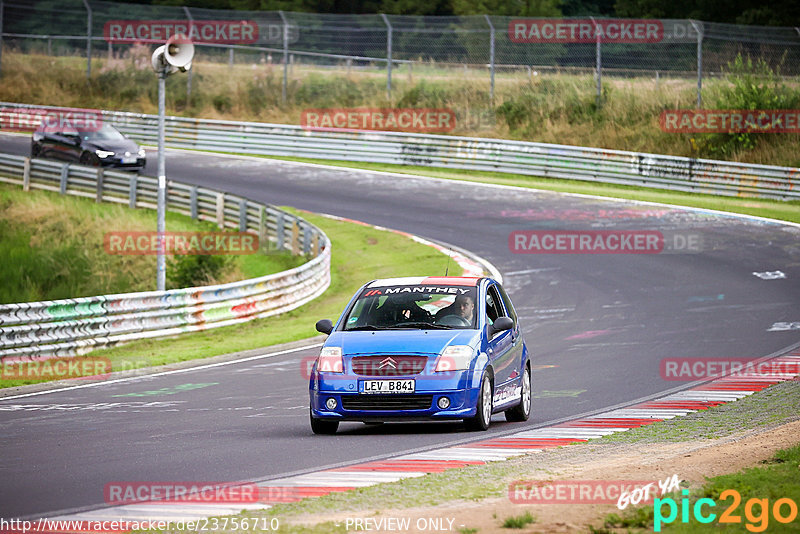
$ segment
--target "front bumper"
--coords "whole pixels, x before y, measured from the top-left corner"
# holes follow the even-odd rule
[[[472,371],[458,371],[449,373],[403,376],[394,376],[390,379],[415,379],[415,392],[411,394],[359,394],[359,381],[367,379],[384,379],[388,377],[369,377],[353,375],[318,373],[312,374],[309,391],[312,417],[341,420],[370,421],[442,420],[467,418],[475,415],[479,388],[472,388]],[[439,408],[438,403],[441,397],[447,397],[449,404],[446,409]],[[326,407],[326,402],[332,398],[336,401],[336,406],[333,410]]]

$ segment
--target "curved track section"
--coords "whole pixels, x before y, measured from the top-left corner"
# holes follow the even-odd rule
[[[214,187],[261,201],[347,217],[448,242],[479,254],[499,267],[520,314],[534,364],[534,414],[528,423],[508,424],[497,418],[487,434],[463,433],[460,424],[342,425],[336,436],[312,436],[308,425],[306,383],[301,370],[303,358],[315,357],[316,348],[264,356],[250,360],[39,395],[0,400],[0,426],[4,453],[0,466],[10,484],[0,488],[0,517],[38,516],[103,506],[103,486],[114,481],[221,481],[277,479],[302,472],[413,453],[437,447],[497,437],[647,398],[657,397],[683,384],[662,379],[660,365],[665,358],[761,358],[800,341],[800,238],[799,228],[714,213],[549,193],[287,163],[268,160],[169,151],[167,165],[169,175],[181,181]],[[514,251],[512,233],[523,231],[659,231],[673,249],[680,239],[691,240],[694,249],[667,250],[658,254],[521,254]],[[26,154],[29,141],[22,137],[0,136],[0,149]],[[784,277],[765,279],[753,273],[778,272]]]

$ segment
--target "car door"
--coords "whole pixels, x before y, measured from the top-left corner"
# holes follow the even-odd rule
[[[505,315],[513,320],[514,325],[511,331],[512,346],[510,350],[512,354],[513,365],[516,373],[512,372],[510,377],[515,383],[521,374],[524,354],[524,339],[518,321],[518,317],[511,301],[504,289],[500,284],[496,284],[496,287],[502,300],[503,306],[505,310]]]
[[[512,400],[507,389],[512,385],[508,383],[513,380],[512,375],[518,371],[514,361],[514,342],[513,329],[499,332],[489,337],[490,326],[500,317],[505,315],[501,297],[498,291],[496,284],[492,283],[487,288],[485,296],[485,317],[487,337],[487,354],[491,360],[495,376],[494,386],[495,394],[494,406],[498,406]]]

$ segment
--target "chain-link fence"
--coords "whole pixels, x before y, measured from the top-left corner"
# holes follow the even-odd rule
[[[304,67],[355,70],[385,74],[387,98],[392,101],[393,78],[406,73],[484,79],[488,82],[488,98],[494,102],[496,76],[532,78],[554,72],[589,77],[599,103],[603,94],[603,77],[632,78],[681,78],[697,85],[697,106],[702,107],[702,80],[722,74],[738,55],[762,61],[784,77],[800,75],[800,28],[746,26],[686,20],[648,20],[585,18],[561,19],[519,19],[497,16],[434,17],[430,16],[348,15],[254,11],[230,11],[168,6],[148,6],[87,0],[34,0],[27,3],[0,0],[1,49],[52,55],[82,55],[87,57],[87,76],[91,76],[92,58],[118,57],[137,42],[164,42],[175,30],[193,28],[198,60],[237,63],[267,64],[283,70],[282,97],[285,101],[293,69]],[[191,75],[186,82],[191,91]]]

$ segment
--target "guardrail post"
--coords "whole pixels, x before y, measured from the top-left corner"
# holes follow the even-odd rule
[[[234,50],[232,47],[228,49],[228,65],[232,70],[234,63]]]
[[[30,177],[31,163],[31,159],[25,156],[23,167],[23,191],[27,192],[30,188]]]
[[[287,99],[288,67],[288,22],[282,10],[279,10],[278,12],[283,22],[283,70],[282,93],[282,102],[285,103]]]
[[[317,257],[319,254],[319,245],[320,237],[318,232],[313,232],[312,249],[312,253],[313,257]]]
[[[265,206],[260,205],[259,210],[259,224],[258,229],[259,249],[264,253],[268,252],[267,221],[267,211]]]
[[[92,10],[87,0],[83,0],[84,5],[87,11],[87,80],[90,79],[91,71],[92,35]]]
[[[393,29],[386,15],[381,12],[381,16],[387,28],[387,98],[391,104],[392,78],[392,45]]]
[[[134,174],[130,179],[129,186],[129,208],[136,209],[137,198],[138,174]]]
[[[304,255],[308,255],[311,249],[311,235],[310,230],[307,225],[303,224],[302,227],[303,244],[302,246]]]
[[[239,231],[244,233],[247,229],[247,202],[245,199],[241,199],[239,205]]]
[[[60,177],[60,195],[66,195],[68,177],[69,169],[69,165],[65,163],[62,166]]]
[[[101,203],[103,198],[104,180],[104,169],[101,167],[96,170],[97,181],[96,194],[96,202]]]
[[[299,237],[299,227],[296,219],[292,219],[292,231],[291,229],[292,236],[291,247],[292,255],[299,255],[300,248]]]
[[[495,74],[495,29],[487,13],[485,15],[486,20],[490,28],[490,74],[491,78],[490,91],[490,101],[493,106],[494,102]]]
[[[216,220],[217,224],[220,229],[224,229],[225,225],[224,212],[224,208],[225,200],[224,193],[218,192],[216,195]]]
[[[198,218],[198,186],[193,186],[190,190],[190,214],[192,219],[195,220]]]
[[[278,212],[276,220],[276,234],[277,246],[278,250],[283,250],[285,245],[285,228],[284,216],[283,212]]]

